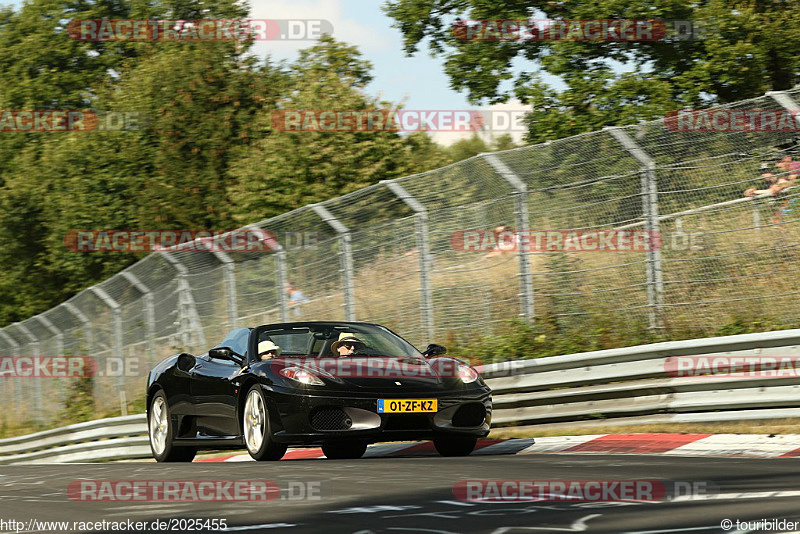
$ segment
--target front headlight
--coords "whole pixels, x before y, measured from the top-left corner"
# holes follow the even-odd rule
[[[282,376],[306,385],[316,385],[325,386],[324,382],[314,374],[307,370],[295,367],[291,367],[280,370],[279,372]]]
[[[466,384],[474,382],[479,378],[479,373],[473,368],[467,365],[458,365],[458,376],[461,378],[462,382]]]

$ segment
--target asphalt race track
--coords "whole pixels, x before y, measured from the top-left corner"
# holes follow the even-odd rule
[[[736,520],[783,519],[800,521],[800,463],[791,459],[784,460],[616,455],[537,454],[529,455],[478,455],[464,458],[418,457],[347,460],[292,460],[274,463],[264,462],[168,464],[134,463],[7,466],[0,468],[0,520],[81,521],[147,521],[183,518],[226,519],[228,532],[349,533],[478,533],[513,534],[531,532],[651,533],[670,532],[779,532],[773,529],[736,529]],[[710,482],[717,486],[712,495],[655,502],[575,502],[471,503],[454,499],[453,484],[467,479],[498,480],[659,480],[667,482]],[[282,490],[280,498],[269,502],[87,502],[68,498],[67,485],[79,479],[108,480],[274,480]],[[316,484],[317,500],[300,499],[297,491],[290,500],[286,487],[301,482]],[[733,521],[733,528],[725,530],[719,525],[724,518]],[[113,532],[109,530],[82,530],[94,532]],[[139,531],[162,532],[167,529]]]

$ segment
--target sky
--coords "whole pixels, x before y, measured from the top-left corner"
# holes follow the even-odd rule
[[[469,110],[480,109],[503,110],[523,110],[528,108],[515,101],[495,106],[476,107],[468,104],[466,94],[451,89],[449,80],[443,69],[442,57],[431,58],[425,43],[413,57],[405,56],[401,32],[392,26],[393,20],[382,11],[383,0],[251,0],[251,18],[278,19],[317,18],[329,21],[334,28],[333,35],[336,39],[357,46],[365,58],[373,64],[373,81],[367,88],[367,92],[394,103],[403,103],[406,110]],[[254,53],[260,56],[270,54],[277,59],[294,59],[299,49],[309,46],[311,41],[262,41],[255,44]],[[437,142],[447,145],[472,134],[451,132],[438,132],[431,135]],[[510,132],[517,143],[521,142],[522,132]]]

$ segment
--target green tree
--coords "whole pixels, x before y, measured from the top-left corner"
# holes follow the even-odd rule
[[[484,152],[488,152],[489,148],[485,141],[476,134],[473,134],[471,137],[458,140],[448,147],[447,150],[453,162],[460,161]]]
[[[416,134],[405,138],[395,131],[286,131],[273,125],[274,108],[265,108],[257,119],[264,136],[245,150],[232,163],[232,175],[237,179],[229,187],[237,222],[246,223],[274,216],[289,210],[351,192],[385,179],[395,178],[420,170],[429,170],[423,166],[441,162],[441,157],[425,134]],[[307,110],[336,110],[359,111],[397,108],[391,104],[365,94],[364,87],[371,79],[371,64],[363,59],[357,49],[326,36],[313,46],[301,52],[299,58],[290,68],[290,91],[278,102],[282,111]]]
[[[777,0],[711,0],[699,3],[603,0],[569,0],[556,2],[541,0],[504,0],[488,3],[483,0],[388,0],[385,9],[403,35],[407,54],[416,53],[423,39],[428,41],[432,53],[441,56],[453,89],[466,92],[471,102],[503,102],[514,96],[535,107],[530,119],[529,141],[536,142],[598,129],[603,126],[654,119],[673,109],[694,108],[759,96],[769,90],[786,90],[800,81],[800,3]],[[692,20],[708,28],[700,39],[682,40],[671,38],[651,42],[524,40],[460,40],[453,33],[454,24],[460,19],[548,19],[637,19]],[[567,88],[556,92],[542,82],[542,72],[561,77]],[[626,73],[614,66],[623,63]]]

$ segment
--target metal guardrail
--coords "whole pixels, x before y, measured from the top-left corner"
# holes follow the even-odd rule
[[[0,464],[26,464],[92,462],[150,457],[145,413],[127,416],[103,419],[71,425],[28,435],[9,438],[0,440]]]
[[[800,329],[670,342],[487,365],[482,371],[493,391],[493,426],[526,426],[535,431],[537,425],[556,423],[565,425],[592,422],[603,425],[740,421],[765,419],[800,418],[800,379],[797,375],[769,378],[723,378],[713,375],[672,379],[665,370],[668,358],[680,356],[733,357],[783,357],[800,358]],[[21,464],[91,462],[150,457],[145,415],[139,414],[77,424],[29,435],[0,440],[0,464]]]
[[[484,367],[484,375],[493,390],[493,426],[515,426],[552,423],[570,423],[594,419],[623,423],[627,417],[633,425],[643,423],[642,415],[650,417],[649,422],[701,422],[800,417],[800,379],[795,371],[788,375],[762,378],[706,376],[672,378],[667,372],[667,358],[680,356],[733,357],[800,357],[800,329],[660,343],[515,362],[512,375],[508,377],[509,362]]]

